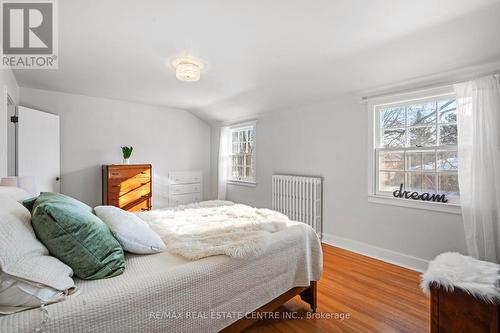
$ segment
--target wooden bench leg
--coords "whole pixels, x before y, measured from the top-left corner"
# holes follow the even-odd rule
[[[308,288],[302,292],[300,294],[301,299],[306,302],[311,306],[311,310],[315,313],[317,309],[317,281],[311,281],[309,288]]]

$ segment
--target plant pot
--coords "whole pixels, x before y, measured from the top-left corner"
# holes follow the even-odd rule
[[[130,158],[124,158],[123,160],[123,164],[130,164]]]

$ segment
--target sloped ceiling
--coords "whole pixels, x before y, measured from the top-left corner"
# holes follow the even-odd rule
[[[41,70],[16,70],[15,75],[20,86],[126,100],[186,109],[209,121],[229,121],[351,92],[363,90],[417,77],[477,64],[500,60],[500,0],[426,0],[412,1],[390,0],[298,0],[249,1],[136,0],[59,0],[59,69],[51,71]],[[190,54],[202,58],[208,65],[199,83],[178,82],[169,64],[170,60],[181,54]]]

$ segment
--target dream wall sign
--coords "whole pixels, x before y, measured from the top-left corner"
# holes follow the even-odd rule
[[[445,194],[434,194],[426,193],[426,192],[421,194],[417,192],[408,191],[404,191],[403,188],[403,184],[401,184],[399,189],[394,191],[393,194],[394,197],[399,198],[412,199],[416,200],[429,201],[447,203],[448,201]]]

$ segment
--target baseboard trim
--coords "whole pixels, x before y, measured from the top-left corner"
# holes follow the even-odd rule
[[[420,272],[424,272],[427,269],[428,261],[423,259],[403,254],[390,250],[365,243],[328,234],[323,233],[322,242],[326,244],[354,252],[386,262]]]

